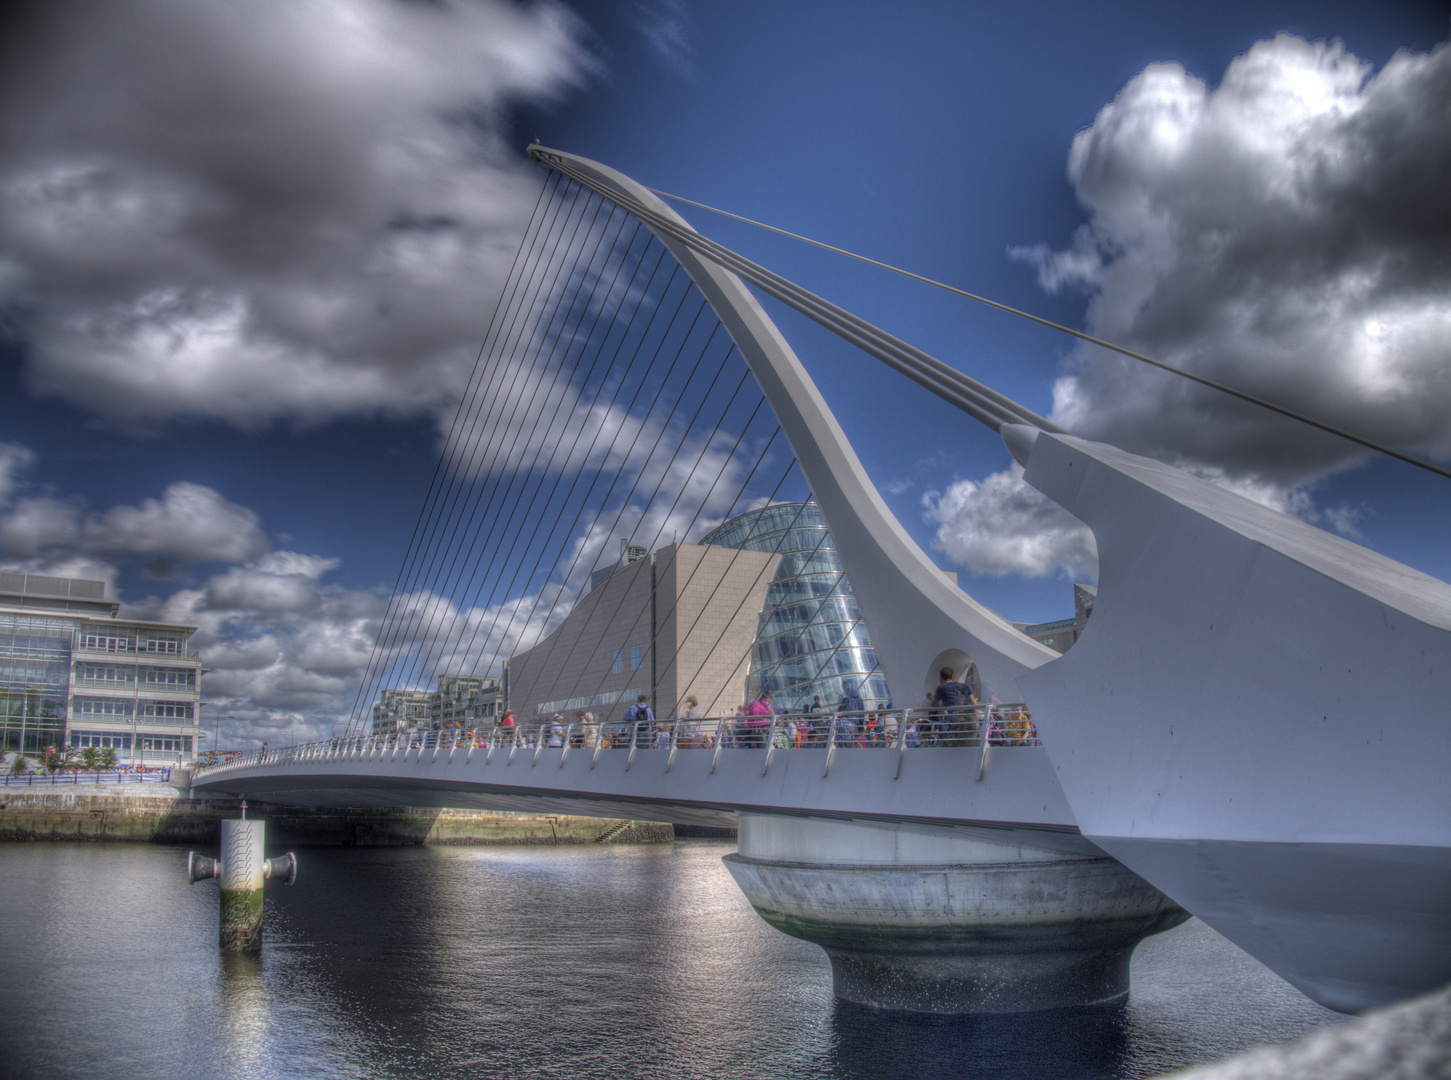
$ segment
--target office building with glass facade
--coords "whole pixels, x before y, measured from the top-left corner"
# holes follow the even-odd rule
[[[92,747],[113,749],[120,765],[173,766],[194,759],[199,725],[201,660],[188,646],[196,627],[117,619],[118,603],[104,599],[104,582],[0,572],[0,748],[37,757],[48,747],[65,743],[76,749]]]
[[[850,688],[858,689],[868,707],[892,700],[885,676],[880,671],[870,636],[822,515],[814,502],[774,504],[733,518],[703,538],[702,544],[780,555],[780,559],[760,611],[745,692],[748,700],[769,689],[774,694],[778,711],[804,709],[819,695],[823,708],[833,708]]]

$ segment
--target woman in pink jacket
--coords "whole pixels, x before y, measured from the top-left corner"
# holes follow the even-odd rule
[[[773,696],[769,690],[763,690],[757,699],[750,704],[741,725],[745,728],[745,745],[749,748],[764,748],[767,732],[770,725],[770,718],[774,715]]]

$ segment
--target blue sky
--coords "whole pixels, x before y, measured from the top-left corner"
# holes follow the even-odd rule
[[[1144,349],[1443,460],[1451,453],[1444,288],[1451,251],[1442,193],[1451,185],[1445,52],[1396,67],[1397,50],[1431,53],[1451,30],[1444,5],[1428,3],[1081,4],[639,3],[517,7],[503,2],[412,5],[392,0],[184,5],[148,0],[100,14],[80,4],[41,4],[8,17],[0,140],[0,564],[107,577],[133,613],[197,622],[210,667],[207,697],[239,717],[242,734],[276,741],[321,730],[350,703],[451,413],[541,179],[521,151],[531,138],[604,161],[648,184],[872,256]],[[681,212],[701,230],[1043,412],[1073,418],[1075,430],[1188,466],[1445,579],[1448,482],[1394,462],[1369,460],[1077,351],[1069,338],[689,207]],[[771,307],[904,525],[975,596],[1013,618],[1043,621],[1072,613],[1071,581],[1093,574],[1083,537],[1020,489],[997,437],[794,315]],[[1324,149],[1380,147],[1356,168]],[[1153,140],[1172,137],[1183,161],[1165,164]],[[441,229],[400,227],[412,214],[450,223]],[[1259,197],[1289,187],[1291,203]],[[1371,266],[1379,284],[1356,293]]]

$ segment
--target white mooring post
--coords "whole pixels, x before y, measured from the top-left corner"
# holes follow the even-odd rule
[[[289,886],[296,881],[296,857],[291,852],[270,861],[265,858],[265,821],[245,818],[246,802],[241,803],[241,819],[221,821],[220,857],[216,860],[188,853],[188,884],[207,878],[217,879],[220,889],[219,928],[219,947],[225,951],[259,952],[261,948],[264,910],[263,885],[266,879],[277,878]]]

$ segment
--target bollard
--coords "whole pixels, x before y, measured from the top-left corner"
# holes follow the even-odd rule
[[[246,804],[244,800],[241,820],[221,821],[221,857],[215,860],[188,853],[188,884],[208,878],[217,879],[220,889],[219,947],[224,951],[258,952],[261,948],[264,909],[263,886],[265,880],[276,878],[290,886],[296,879],[296,858],[291,852],[272,860],[264,859],[265,839],[265,821],[245,819]]]

